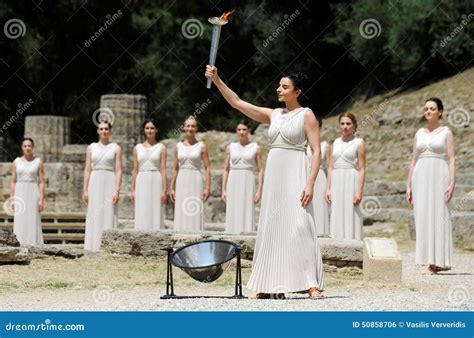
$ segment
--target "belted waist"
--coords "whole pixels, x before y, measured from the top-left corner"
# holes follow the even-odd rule
[[[201,170],[197,168],[189,165],[183,165],[179,166],[180,171],[181,170],[183,169],[190,170],[194,170],[198,171]]]
[[[92,171],[109,171],[113,172],[115,171],[114,169],[106,168],[92,168]]]
[[[148,169],[141,169],[140,167],[139,172],[152,172],[159,171],[161,170],[154,168],[153,170],[152,168]]]
[[[426,153],[423,153],[418,156],[419,159],[424,158],[435,158],[439,159],[446,160],[446,155],[444,154]]]
[[[17,179],[17,181],[15,182],[20,183],[18,182],[27,183],[38,183],[38,180],[36,179]]]
[[[248,170],[252,171],[253,169],[253,167],[232,167],[231,165],[230,170]]]
[[[350,163],[346,162],[343,162],[339,163],[334,163],[334,169],[356,169],[357,171],[357,167]]]
[[[301,151],[306,152],[306,147],[302,145],[292,145],[284,143],[279,143],[277,144],[273,143],[275,144],[270,144],[270,149],[277,148],[292,150]]]

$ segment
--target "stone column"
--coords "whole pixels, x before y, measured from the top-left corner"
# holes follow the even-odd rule
[[[64,145],[70,143],[70,117],[59,116],[39,115],[37,116],[26,116],[25,123],[25,130],[24,137],[29,137],[33,139],[35,145],[34,154],[39,157],[45,162],[58,162],[61,158],[62,150]]]

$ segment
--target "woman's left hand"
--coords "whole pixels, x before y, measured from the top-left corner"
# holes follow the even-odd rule
[[[167,199],[167,197],[166,192],[162,192],[161,199],[161,203],[162,205],[166,205]]]
[[[41,212],[44,210],[44,202],[41,198],[40,201],[38,203],[38,211]]]
[[[210,193],[209,189],[205,188],[207,189],[204,189],[202,197],[202,198],[205,203],[208,199],[210,195]]]
[[[447,189],[445,191],[445,199],[446,203],[449,203],[451,200],[453,196],[454,191],[454,187],[453,185],[449,185]]]
[[[354,206],[358,207],[362,199],[362,194],[360,192],[356,192],[355,196],[354,194],[353,202]]]
[[[303,190],[301,194],[300,201],[303,208],[306,208],[312,200],[313,196],[314,186],[307,184]]]
[[[112,200],[113,205],[117,205],[117,204],[119,201],[119,191],[117,190],[113,193]]]

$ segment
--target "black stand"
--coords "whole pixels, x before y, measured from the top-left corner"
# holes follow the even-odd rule
[[[221,298],[244,299],[248,297],[243,296],[242,289],[241,264],[241,247],[237,248],[236,249],[237,264],[236,267],[235,296],[177,296],[174,294],[172,266],[171,261],[173,252],[173,248],[166,248],[162,250],[167,251],[167,273],[166,290],[166,294],[160,297],[160,299],[179,299],[202,298]]]

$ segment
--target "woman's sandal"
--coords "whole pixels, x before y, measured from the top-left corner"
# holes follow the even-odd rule
[[[318,288],[310,288],[308,291],[309,297],[312,299],[324,299],[325,297],[322,293]]]
[[[427,272],[428,275],[433,275],[437,274],[438,270],[436,266],[434,265],[429,265]]]

